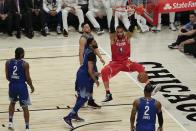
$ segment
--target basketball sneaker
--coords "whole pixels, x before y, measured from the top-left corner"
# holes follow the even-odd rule
[[[106,94],[106,96],[105,100],[101,101],[103,102],[107,102],[113,100],[112,95],[113,94]]]
[[[71,118],[78,122],[83,122],[86,121],[82,118],[77,115],[79,114],[76,114]]]
[[[102,107],[100,106],[99,105],[95,103],[94,99],[91,99],[90,101],[89,99],[87,105],[92,108],[95,109],[100,109]]]
[[[8,129],[10,130],[14,130],[14,126],[12,122],[9,122],[8,125]]]
[[[74,128],[72,124],[71,119],[70,117],[64,117],[63,119],[65,123],[69,128],[73,129]]]

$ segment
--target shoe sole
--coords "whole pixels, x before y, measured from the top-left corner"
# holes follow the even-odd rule
[[[105,101],[101,101],[105,103],[113,100],[113,97],[111,100]]]
[[[88,108],[97,109],[101,109],[101,107],[96,107],[88,105],[87,106]]]

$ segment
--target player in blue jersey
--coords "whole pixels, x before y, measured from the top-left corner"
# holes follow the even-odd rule
[[[158,116],[158,120],[159,124],[158,131],[163,131],[163,127],[162,129],[163,123],[163,119],[161,107],[161,103],[155,99],[154,100],[151,96],[152,91],[153,93],[154,87],[153,88],[152,84],[147,84],[144,89],[144,97],[137,99],[133,102],[133,106],[130,119],[131,125],[131,131],[155,131],[156,115]],[[137,112],[137,118],[136,129],[134,125],[135,121],[135,116]]]
[[[5,66],[6,77],[9,82],[9,96],[10,100],[9,111],[9,118],[8,129],[13,130],[14,130],[13,121],[13,117],[15,109],[15,105],[18,100],[24,112],[25,126],[25,130],[28,131],[29,131],[29,113],[28,106],[31,105],[30,98],[29,100],[29,95],[27,87],[27,83],[29,85],[31,89],[31,93],[35,92],[34,91],[34,87],[30,76],[29,68],[29,64],[25,61],[23,60],[24,56],[25,53],[23,48],[19,47],[15,49],[15,58],[7,60]]]
[[[88,39],[94,39],[94,37],[91,32],[91,29],[88,23],[82,23],[82,29],[83,33],[81,37],[80,36],[79,45],[79,61],[81,66],[83,64],[84,56],[85,49],[88,47],[87,42]],[[91,94],[88,99],[88,106],[93,108],[95,109],[100,108],[102,107],[95,103],[95,102],[93,98],[93,90],[92,88]],[[105,62],[100,53],[98,47],[95,49],[95,53],[103,64],[105,64]]]
[[[84,54],[84,58],[83,63],[80,67],[77,72],[75,86],[76,86],[76,90],[78,95],[75,105],[71,111],[67,116],[63,118],[66,124],[71,128],[73,128],[72,121],[72,119],[78,119],[78,111],[88,99],[88,98],[91,94],[94,83],[96,83],[97,86],[99,86],[99,82],[97,78],[99,75],[98,71],[97,73],[96,61],[96,57],[95,50],[97,47],[96,41],[92,38],[93,39],[88,39],[87,42],[88,47],[85,49]]]

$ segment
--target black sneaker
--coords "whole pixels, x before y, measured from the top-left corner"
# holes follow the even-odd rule
[[[74,128],[71,121],[71,118],[67,117],[64,117],[63,119],[65,123],[69,128],[73,129]]]
[[[64,28],[63,33],[64,38],[65,37],[68,37],[68,33]]]
[[[29,39],[32,39],[34,36],[34,32],[33,31],[29,31],[26,35]]]
[[[173,43],[170,45],[168,45],[168,48],[173,49],[178,49],[178,45],[175,44],[177,43]]]
[[[113,100],[112,95],[113,94],[106,94],[106,96],[105,100],[101,101],[103,102],[107,102]]]
[[[42,28],[41,33],[43,36],[47,36],[47,34],[44,28],[43,30]]]
[[[16,36],[16,38],[20,39],[21,37],[21,32],[19,31],[17,31]]]
[[[99,105],[95,103],[94,99],[91,99],[90,101],[89,99],[87,105],[92,108],[95,109],[100,109],[102,107],[100,106]]]
[[[82,118],[77,115],[79,114],[76,114],[71,118],[78,122],[83,122],[86,121]]]

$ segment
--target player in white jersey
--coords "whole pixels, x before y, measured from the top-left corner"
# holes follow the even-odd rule
[[[97,34],[101,34],[105,32],[103,30],[102,28],[95,18],[97,17],[102,18],[105,16],[107,16],[108,26],[109,27],[110,27],[110,23],[112,16],[112,11],[110,7],[110,0],[89,0],[89,10],[86,14],[87,17],[90,21],[96,30]]]
[[[82,32],[81,24],[84,22],[84,18],[83,11],[82,11],[80,6],[78,4],[77,0],[62,0],[62,15],[63,25],[64,31],[63,29],[63,34],[66,38],[68,35],[68,25],[67,21],[68,13],[71,13],[77,16],[79,20],[79,28],[78,26],[79,32]]]

